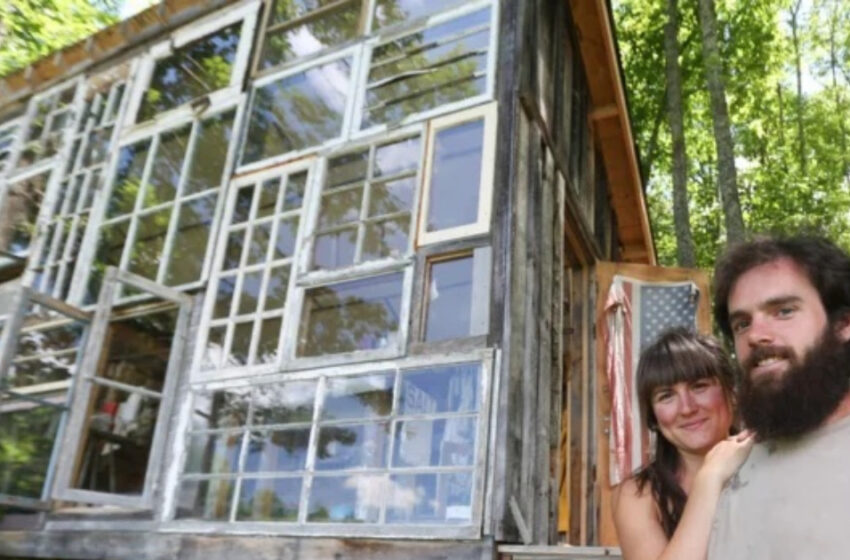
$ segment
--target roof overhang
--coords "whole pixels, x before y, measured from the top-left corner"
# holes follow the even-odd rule
[[[579,47],[587,76],[592,104],[590,117],[607,176],[611,203],[616,216],[618,237],[621,245],[621,260],[656,265],[656,258],[636,149],[632,133],[626,97],[608,0],[568,0],[577,30]]]

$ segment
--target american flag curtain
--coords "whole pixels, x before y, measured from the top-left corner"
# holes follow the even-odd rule
[[[640,409],[635,386],[637,366],[640,352],[668,328],[683,326],[696,330],[699,289],[694,282],[646,282],[618,275],[613,278],[606,300],[605,319],[606,370],[611,396],[611,420],[609,436],[610,485],[617,485],[648,461],[650,445],[648,432],[641,429]]]

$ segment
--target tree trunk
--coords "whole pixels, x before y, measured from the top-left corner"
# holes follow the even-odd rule
[[[722,62],[717,42],[717,25],[714,0],[698,0],[700,26],[702,34],[702,48],[706,74],[707,87],[709,91],[717,156],[718,174],[718,187],[723,210],[727,238],[727,242],[731,243],[743,240],[746,234],[739,198],[735,162],[734,147],[722,73]]]
[[[683,123],[684,119],[681,71],[679,64],[678,21],[678,11],[677,0],[667,0],[668,17],[664,30],[664,44],[666,64],[667,94],[667,110],[671,133],[673,153],[673,213],[676,238],[678,264],[683,267],[696,267],[695,249],[690,225],[687,190],[687,161],[686,146]]]
[[[844,106],[838,82],[837,71],[839,65],[838,61],[837,46],[838,21],[840,16],[838,3],[836,2],[831,6],[830,15],[829,50],[830,50],[830,64],[833,89],[835,93],[836,110],[839,117],[839,125],[840,135],[839,139],[841,151],[841,171],[842,177],[845,181],[850,179],[850,163],[847,156],[847,147],[845,122],[844,113]]]
[[[801,0],[796,0],[790,8],[790,13],[789,24],[791,28],[796,75],[797,100],[798,159],[802,177],[806,171],[806,154],[804,124],[804,102],[802,88],[802,75],[798,18],[801,5]]]

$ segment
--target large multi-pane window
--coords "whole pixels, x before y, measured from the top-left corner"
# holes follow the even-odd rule
[[[17,163],[17,168],[22,168],[52,157],[58,153],[62,146],[66,129],[72,126],[75,120],[74,105],[78,82],[72,81],[33,99],[27,115],[28,123],[24,140]]]
[[[238,180],[232,185],[226,225],[221,234],[223,250],[211,282],[209,316],[201,366],[204,371],[254,365],[280,363],[282,326],[290,285],[308,179],[308,168],[300,165],[283,171],[275,170]]]
[[[176,114],[182,117],[197,113],[234,97],[240,92],[251,46],[259,2],[246,2],[174,32],[168,41],[154,45],[140,66],[140,77],[131,100],[129,111],[131,119],[143,127],[152,120],[167,121]]]
[[[188,285],[201,280],[211,249],[210,239],[213,223],[217,213],[220,188],[224,181],[234,128],[235,109],[226,109],[165,130],[123,146],[118,153],[118,160],[99,233],[99,239],[88,286],[86,301],[90,303],[97,297],[104,268],[114,266],[168,286]]]
[[[193,395],[191,424],[185,440],[186,458],[176,502],[176,518],[236,522],[273,522],[306,525],[361,524],[402,527],[408,525],[451,525],[471,527],[480,513],[482,464],[481,439],[486,432],[484,419],[487,361],[449,362],[443,358],[442,363],[422,366],[382,367],[346,375],[319,375],[311,379],[278,381],[216,389],[198,389]]]
[[[421,138],[418,131],[377,142],[327,159],[326,170],[320,199],[317,224],[314,232],[311,267],[315,269],[335,269],[381,258],[399,258],[410,252],[411,216],[416,198],[421,156]]]
[[[492,14],[490,6],[408,32],[381,42],[372,50],[362,109],[360,128],[367,129],[376,125],[397,123],[412,115],[423,113],[457,102],[481,96],[487,92],[493,57],[492,48]]]
[[[96,195],[100,190],[104,170],[109,158],[115,135],[115,126],[121,110],[126,87],[125,76],[127,68],[121,67],[118,78],[103,83],[93,80],[86,94],[83,107],[65,165],[62,179],[51,203],[51,213],[39,244],[37,257],[31,260],[30,267],[34,274],[32,286],[41,292],[61,300],[68,298],[82,243]]]
[[[345,52],[319,61],[309,68],[291,71],[258,81],[254,91],[241,162],[244,165],[321,145],[343,135],[346,118],[350,109],[354,80],[354,52]]]
[[[4,322],[5,331],[0,358],[4,370],[0,374],[0,504],[40,508],[48,499],[54,463],[69,404],[69,400],[89,322],[83,313],[70,318],[57,309],[50,309],[51,302],[35,295],[30,300],[28,290],[17,296],[19,304]],[[43,315],[23,315],[24,310],[29,309],[36,302],[42,312],[50,310],[50,318]]]

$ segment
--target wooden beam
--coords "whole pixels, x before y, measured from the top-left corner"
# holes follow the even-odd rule
[[[592,121],[597,121],[620,116],[620,109],[615,103],[595,108],[590,113],[590,117]]]

